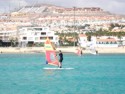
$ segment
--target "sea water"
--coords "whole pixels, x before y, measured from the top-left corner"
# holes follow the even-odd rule
[[[44,54],[0,54],[0,94],[125,94],[125,54],[101,54],[97,55],[85,54],[81,57],[74,54],[70,54],[64,53],[64,57],[63,66],[65,68],[75,68],[72,70],[45,70],[42,68],[47,67],[53,67],[53,66],[45,64],[45,58]]]

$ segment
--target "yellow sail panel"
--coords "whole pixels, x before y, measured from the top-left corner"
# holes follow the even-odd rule
[[[48,39],[50,38],[47,38],[44,45],[45,50],[54,50],[54,48],[50,40]]]
[[[53,47],[49,44],[45,44],[45,46],[44,44],[45,50],[53,50]]]
[[[49,38],[47,38],[44,45],[45,49],[46,60],[46,64],[55,65],[53,66],[58,66],[59,64],[58,58],[57,58],[55,49],[54,48],[51,42],[50,42]]]

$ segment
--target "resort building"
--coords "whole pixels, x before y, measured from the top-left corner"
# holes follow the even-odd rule
[[[97,39],[96,43],[97,47],[118,47],[119,46],[118,41],[114,38],[109,38],[103,39],[99,38],[101,39]]]
[[[30,27],[26,26],[28,27],[19,27],[18,32],[18,41],[20,45],[25,46],[28,44],[32,44],[32,45],[36,43],[44,43],[47,37],[53,42],[56,44],[58,44],[58,40],[59,40],[57,35],[55,35],[54,31],[50,31],[49,28],[50,27],[39,27],[35,26],[37,27],[33,26],[28,26]]]
[[[79,45],[82,47],[87,47],[87,36],[84,34],[79,34]]]
[[[89,41],[87,40],[87,36],[84,34],[80,34],[79,37],[79,44],[80,46],[85,48],[90,47],[115,47],[124,46],[125,44],[125,37],[122,37],[120,40],[118,37],[112,36],[101,36],[99,37],[91,36],[91,41]]]
[[[5,42],[9,42],[10,41],[12,37],[16,37],[16,31],[0,31],[0,40],[1,40]]]
[[[16,38],[16,33],[17,35],[16,31],[17,33],[17,28],[15,24],[10,23],[6,22],[2,23],[0,23],[0,46],[10,46],[11,42],[15,40]]]

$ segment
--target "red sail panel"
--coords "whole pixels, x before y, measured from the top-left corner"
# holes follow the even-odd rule
[[[58,59],[56,55],[56,51],[55,51],[53,46],[52,45],[52,44],[49,39],[48,37],[45,42],[45,46],[44,44],[45,49],[46,59],[46,63],[51,65],[58,66],[59,64],[59,63]]]
[[[46,56],[47,64],[58,66],[59,64],[58,59],[57,59],[55,51],[46,51]]]

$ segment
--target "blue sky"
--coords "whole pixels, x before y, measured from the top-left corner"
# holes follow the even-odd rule
[[[53,4],[58,6],[71,7],[75,6],[78,7],[99,7],[105,10],[106,11],[110,11],[112,13],[121,14],[125,14],[125,0],[0,0],[0,12],[7,12],[13,10],[14,8],[18,8],[22,6],[37,4],[43,3],[48,4]]]

